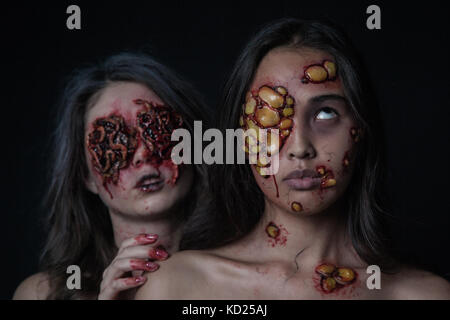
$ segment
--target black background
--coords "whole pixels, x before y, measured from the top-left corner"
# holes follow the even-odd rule
[[[50,5],[41,1],[1,7],[2,88],[1,119],[2,161],[0,251],[1,270],[0,299],[10,299],[19,282],[37,271],[37,262],[45,236],[41,230],[40,220],[45,212],[40,203],[46,188],[46,171],[48,167],[49,140],[55,115],[54,107],[65,76],[75,68],[125,49],[145,49],[158,59],[191,80],[204,95],[213,113],[223,83],[237,55],[250,36],[264,24],[274,19],[287,16],[302,18],[329,18],[345,28],[364,57],[381,104],[387,139],[390,177],[388,190],[394,201],[392,210],[395,245],[399,254],[450,280],[449,235],[450,231],[449,184],[449,75],[449,16],[443,2],[413,1],[394,4],[377,1],[299,1],[243,2],[148,1],[142,2],[123,1],[119,4],[104,2],[59,1]],[[375,3],[381,7],[382,30],[367,30],[366,25],[366,7]],[[81,7],[81,30],[67,30],[66,25],[66,9],[72,3]]]

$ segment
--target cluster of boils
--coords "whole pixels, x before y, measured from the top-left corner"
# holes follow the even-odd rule
[[[272,87],[264,85],[256,92],[248,92],[239,121],[241,128],[245,131],[252,129],[246,137],[244,144],[244,151],[251,157],[256,157],[256,171],[262,176],[266,178],[269,176],[261,174],[261,168],[270,166],[270,160],[264,156],[270,156],[278,152],[291,132],[293,125],[292,117],[294,114],[294,107],[295,101],[293,97],[289,95],[287,89],[281,86]],[[260,133],[260,129],[277,129],[279,134],[273,134],[268,130],[267,135]]]
[[[308,66],[304,68],[304,75],[301,81],[305,84],[310,82],[315,84],[320,83],[327,81],[334,81],[337,77],[337,70],[336,66],[334,62],[328,60],[324,60],[321,64],[313,64]]]
[[[341,288],[350,284],[354,282],[356,278],[356,274],[354,270],[350,268],[342,267],[337,267],[334,265],[329,263],[321,264],[315,268],[315,272],[320,276],[320,286],[323,291],[327,293],[330,293],[337,289]]]

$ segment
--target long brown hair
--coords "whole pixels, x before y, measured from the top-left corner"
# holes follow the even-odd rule
[[[48,228],[48,236],[41,259],[41,269],[49,276],[50,290],[47,299],[83,299],[97,297],[104,269],[110,264],[117,250],[114,242],[113,231],[108,210],[98,196],[87,190],[84,183],[88,173],[85,156],[84,143],[85,114],[89,107],[94,104],[100,93],[108,84],[118,81],[127,81],[143,84],[156,93],[168,105],[181,115],[187,128],[193,136],[193,120],[205,120],[206,111],[202,100],[192,86],[169,69],[145,54],[123,53],[113,56],[98,64],[76,71],[70,78],[60,100],[56,127],[53,138],[53,157],[51,161],[50,181],[46,200],[48,215],[45,222]],[[198,208],[199,190],[204,194],[205,170],[201,165],[195,165],[195,185],[184,200],[185,218]],[[82,273],[81,290],[69,290],[66,286],[67,275],[66,270],[69,265],[78,265]]]
[[[342,80],[345,92],[359,126],[364,132],[364,139],[358,145],[355,170],[345,197],[346,203],[348,233],[359,256],[369,264],[373,263],[388,269],[394,265],[388,250],[388,236],[386,228],[386,219],[384,188],[385,161],[384,154],[384,139],[378,107],[360,58],[348,37],[336,26],[330,22],[300,20],[291,18],[285,18],[270,23],[262,28],[247,44],[238,58],[224,88],[221,102],[218,109],[217,127],[224,133],[227,128],[238,128],[242,104],[261,60],[271,50],[278,47],[311,48],[322,50],[331,54],[339,66],[339,76]],[[257,185],[248,164],[236,165],[213,165],[209,174],[214,207],[205,215],[197,215],[190,220],[191,227],[182,240],[182,249],[199,249],[214,248],[239,239],[250,232],[260,220],[264,211],[264,195]]]

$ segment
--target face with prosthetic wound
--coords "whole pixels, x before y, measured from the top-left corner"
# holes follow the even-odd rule
[[[86,180],[86,185],[90,191],[98,195],[109,209],[130,216],[150,216],[155,217],[168,211],[180,200],[185,197],[191,187],[193,178],[193,167],[184,165],[178,166],[172,162],[170,157],[173,144],[171,140],[171,133],[175,129],[183,126],[183,119],[160,99],[153,91],[141,84],[129,82],[116,82],[109,85],[99,93],[97,97],[87,111],[85,117],[85,154],[89,171],[89,175]]]
[[[356,144],[360,138],[360,132],[344,93],[344,89],[337,72],[338,66],[331,55],[322,51],[306,48],[294,48],[280,47],[272,50],[263,58],[258,68],[242,109],[240,124],[243,129],[279,129],[279,139],[267,136],[267,149],[270,154],[279,154],[279,170],[273,175],[261,174],[261,169],[268,165],[265,160],[251,165],[256,182],[265,195],[267,201],[294,214],[309,215],[318,213],[326,209],[342,196],[348,185],[352,174]],[[247,150],[255,148],[255,144],[246,142]],[[257,141],[257,146],[262,144]]]

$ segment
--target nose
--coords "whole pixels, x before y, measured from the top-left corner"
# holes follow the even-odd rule
[[[300,159],[311,159],[316,157],[317,153],[314,147],[307,129],[300,126],[296,124],[293,129],[288,138],[285,145],[286,151],[287,156],[289,160]]]
[[[133,167],[138,168],[145,164],[147,160],[147,156],[148,152],[146,147],[143,141],[139,141],[138,146],[132,159],[132,163]]]

